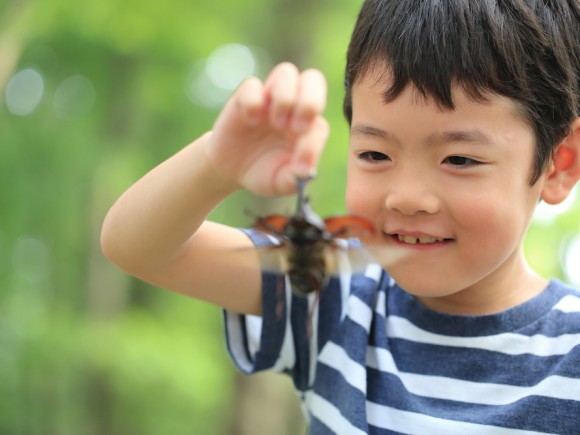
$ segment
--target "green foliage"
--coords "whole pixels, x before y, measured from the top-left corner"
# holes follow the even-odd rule
[[[306,24],[299,13],[307,2],[230,1],[196,2],[177,0],[153,3],[130,1],[10,0],[0,3],[0,178],[0,330],[0,434],[13,435],[189,434],[194,433],[221,434],[230,432],[235,384],[233,367],[224,348],[220,310],[154,289],[128,277],[103,260],[97,243],[102,219],[109,206],[120,193],[147,170],[211,127],[220,105],[206,107],[193,100],[189,89],[214,49],[233,42],[252,46],[259,63],[256,73],[263,76],[274,60],[290,52],[298,54],[288,59],[322,68],[324,64],[310,61],[321,56],[315,22],[325,22],[325,2],[307,5],[311,17]],[[246,221],[245,206],[233,200],[219,219],[225,222]],[[280,34],[280,21],[312,27],[301,39]],[[333,5],[332,20],[340,19],[340,12]],[[283,42],[292,40],[297,43],[286,49]],[[342,68],[325,66],[328,71]]]
[[[92,372],[88,374],[97,390],[108,387],[100,408],[109,410],[97,423],[102,426],[104,421],[109,423],[98,433],[139,434],[151,434],[224,433],[231,421],[228,417],[229,401],[233,391],[233,375],[230,364],[225,360],[219,325],[221,318],[218,312],[195,302],[181,301],[182,305],[176,306],[174,300],[158,301],[157,309],[148,311],[133,308],[116,320],[94,324],[83,341],[84,353],[92,364]]]

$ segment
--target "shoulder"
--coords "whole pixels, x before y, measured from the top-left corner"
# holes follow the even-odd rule
[[[545,317],[549,322],[558,324],[564,334],[567,330],[573,329],[580,334],[580,290],[562,282],[556,279],[552,279],[544,292],[544,299],[549,310]]]
[[[554,308],[562,311],[571,312],[580,312],[580,289],[574,287],[568,284],[562,282],[556,279],[552,279],[547,289],[546,290],[552,293],[557,300],[557,302]]]
[[[568,339],[574,338],[580,346],[580,290],[553,278],[545,291],[546,313],[536,325],[531,325],[531,329],[540,334],[550,337],[555,337],[559,336]]]

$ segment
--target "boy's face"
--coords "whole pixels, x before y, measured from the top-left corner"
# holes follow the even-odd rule
[[[350,212],[370,218],[382,233],[379,243],[385,246],[399,247],[404,254],[400,260],[386,267],[401,287],[420,298],[426,305],[441,311],[469,314],[481,314],[499,311],[522,302],[536,294],[546,285],[546,281],[533,273],[526,265],[521,245],[545,180],[545,175],[533,186],[529,185],[535,145],[532,129],[517,113],[515,105],[507,98],[491,95],[488,102],[480,103],[470,100],[459,87],[454,94],[456,105],[455,111],[442,111],[433,101],[423,99],[411,85],[393,102],[385,103],[382,97],[386,78],[379,81],[370,73],[352,88],[353,115],[351,127],[347,193],[347,204]]]

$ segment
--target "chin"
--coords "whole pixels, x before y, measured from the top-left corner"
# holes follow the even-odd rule
[[[453,284],[445,279],[440,279],[431,275],[423,277],[405,275],[393,273],[388,272],[402,290],[416,297],[429,298],[437,298],[450,296],[460,291],[457,287],[456,283]]]

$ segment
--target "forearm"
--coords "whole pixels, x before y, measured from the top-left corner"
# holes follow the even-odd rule
[[[140,270],[152,267],[161,267],[172,261],[192,236],[215,206],[238,188],[236,183],[217,171],[208,163],[205,148],[210,132],[197,140],[155,168],[139,180],[119,198],[107,215],[103,225],[101,241],[105,255],[123,269],[138,275]]]
[[[284,63],[273,69],[264,82],[252,77],[242,83],[223,108],[213,127],[213,132],[205,135],[151,171],[133,185],[112,207],[105,220],[101,237],[103,251],[110,260],[129,273],[153,284],[242,313],[260,314],[261,310],[261,266],[257,252],[251,250],[252,242],[243,232],[226,226],[204,221],[210,212],[231,193],[242,188],[259,195],[268,196],[288,195],[295,191],[295,177],[314,171],[328,134],[328,125],[322,114],[326,99],[326,83],[321,73],[314,70],[299,72],[295,66]],[[241,257],[232,253],[246,253]]]

